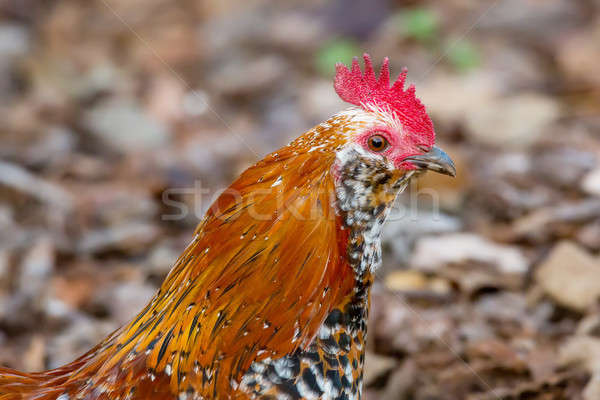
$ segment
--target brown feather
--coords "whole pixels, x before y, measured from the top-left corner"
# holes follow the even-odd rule
[[[282,357],[311,342],[327,314],[345,301],[352,291],[353,273],[346,260],[346,234],[333,204],[334,184],[331,168],[336,150],[345,140],[339,126],[319,127],[270,155],[243,173],[214,203],[197,229],[195,238],[177,261],[173,269],[150,304],[129,324],[116,332],[80,359],[60,369],[36,374],[23,374],[0,369],[0,400],[10,400],[18,398],[4,392],[17,386],[27,399],[55,399],[60,393],[85,394],[90,398],[112,398],[129,394],[136,398],[172,398],[188,389],[207,398],[247,398],[245,394],[236,392],[234,384],[255,360]],[[326,145],[313,151],[317,145]]]

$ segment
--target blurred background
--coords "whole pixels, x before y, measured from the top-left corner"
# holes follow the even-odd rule
[[[1,0],[0,5],[0,364],[30,371],[57,367],[81,354],[142,309],[189,240],[209,201],[245,168],[344,107],[332,89],[334,63],[368,51],[377,64],[388,55],[395,75],[405,66],[436,125],[438,140],[459,166],[457,179],[428,175],[402,198],[386,232],[384,263],[374,287],[365,380],[368,399],[600,399],[600,0],[448,0],[442,1],[376,0],[299,1],[89,0]]]

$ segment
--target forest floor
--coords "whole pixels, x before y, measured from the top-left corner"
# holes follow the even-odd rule
[[[387,55],[396,74],[405,65],[437,127],[438,141],[457,163],[458,178],[427,175],[403,195],[385,230],[384,262],[373,290],[365,380],[368,400],[600,399],[600,3],[594,0],[406,1],[214,2],[149,0],[48,1],[24,0],[0,2],[0,364],[30,371],[54,368],[77,357],[142,309],[189,241],[210,200],[250,164],[345,107],[332,90],[333,63],[368,51],[377,63]]]

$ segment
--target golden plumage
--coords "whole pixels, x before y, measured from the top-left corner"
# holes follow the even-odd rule
[[[368,57],[365,77],[355,63],[351,72],[339,67],[336,88],[342,97],[362,105],[336,115],[246,170],[211,206],[191,241],[150,303],[127,325],[109,335],[104,341],[74,362],[52,371],[26,374],[0,367],[0,400],[147,399],[231,399],[272,398],[312,399],[321,397],[341,399],[360,398],[362,387],[362,368],[372,272],[381,261],[380,229],[397,194],[419,170],[428,169],[454,174],[451,160],[433,145],[433,128],[420,102],[414,96],[414,89],[403,91],[400,84],[389,91],[389,73],[385,62],[382,77],[376,81]],[[371,93],[377,102],[363,104]],[[370,142],[374,136],[380,142],[376,148]],[[425,132],[411,132],[422,126]]]
[[[60,369],[40,374],[23,374],[0,369],[0,400],[16,398],[6,394],[6,381],[17,380],[23,393],[32,390],[31,398],[54,398],[62,393],[89,394],[101,387],[106,387],[108,398],[125,397],[133,386],[138,393],[152,393],[152,387],[158,387],[156,380],[169,382],[170,391],[175,394],[191,388],[206,398],[217,398],[218,394],[231,391],[231,380],[237,380],[253,361],[281,357],[311,342],[323,320],[333,307],[344,302],[353,287],[353,273],[345,260],[346,244],[339,216],[333,206],[334,183],[331,168],[335,154],[332,149],[340,146],[345,140],[340,130],[344,121],[326,128],[319,127],[267,157],[246,171],[215,201],[196,231],[196,235],[148,306],[129,324],[111,335],[102,343],[78,360]],[[239,393],[235,397],[247,398],[246,394]]]

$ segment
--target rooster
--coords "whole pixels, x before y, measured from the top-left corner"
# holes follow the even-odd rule
[[[370,57],[364,54],[364,74],[356,57],[350,69],[342,64],[336,65],[335,89],[340,98],[352,105],[247,169],[210,207],[191,241],[152,300],[130,323],[114,332],[94,348],[67,366],[44,372],[25,373],[0,367],[0,400],[45,399],[360,399],[362,395],[362,376],[369,297],[374,272],[381,263],[381,230],[396,196],[415,177],[428,169],[454,176],[455,170],[451,159],[435,145],[434,127],[422,103],[416,98],[414,86],[405,89],[406,70],[391,86],[387,58],[376,78]]]

